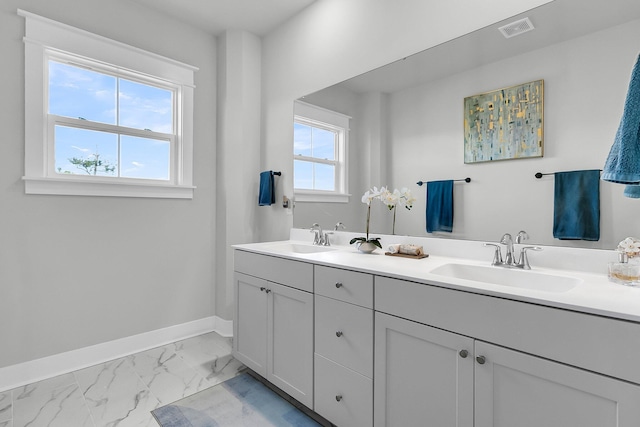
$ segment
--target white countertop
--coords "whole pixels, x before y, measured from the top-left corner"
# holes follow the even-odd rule
[[[232,246],[237,249],[328,266],[342,268],[458,290],[565,309],[609,317],[640,322],[640,287],[629,287],[610,282],[605,273],[599,273],[543,267],[536,266],[531,256],[532,272],[572,277],[582,280],[577,286],[565,292],[552,292],[486,283],[449,277],[431,273],[437,267],[450,263],[490,266],[492,252],[483,252],[485,260],[438,255],[431,250],[426,250],[431,256],[421,259],[415,259],[387,256],[379,249],[371,254],[362,254],[353,246],[333,246],[331,251],[307,254],[274,250],[278,243],[284,244],[288,242],[309,246],[309,241],[291,241],[242,244]],[[592,260],[593,254],[579,253],[587,264]],[[606,272],[606,261],[602,261],[604,265],[598,267]],[[519,271],[520,274],[528,274],[528,271]]]

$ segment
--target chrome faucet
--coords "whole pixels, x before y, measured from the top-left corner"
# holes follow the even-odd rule
[[[500,244],[506,245],[506,251],[505,258],[503,264],[509,266],[515,266],[516,262],[514,257],[514,253],[513,240],[511,234],[505,233],[500,240]]]
[[[541,251],[543,248],[536,246],[525,246],[521,248],[519,257],[516,261],[514,250],[514,243],[512,237],[508,232],[501,237],[500,244],[506,245],[506,254],[503,262],[501,249],[498,244],[488,243],[484,243],[484,247],[491,246],[495,248],[494,257],[492,263],[493,266],[499,266],[509,268],[518,268],[526,270],[530,270],[531,268],[528,260],[527,253],[528,250]],[[528,234],[524,231],[521,231],[517,234],[515,242],[520,244],[529,238]]]
[[[321,244],[321,245],[326,246],[331,246],[330,235],[334,234],[334,232],[330,232],[330,231],[328,232],[324,232],[323,237]]]
[[[313,243],[313,245],[324,245],[324,233],[321,227],[318,223],[314,223],[310,229],[310,232],[315,232]]]

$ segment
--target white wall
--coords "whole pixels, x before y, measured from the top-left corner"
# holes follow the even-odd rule
[[[254,242],[257,238],[257,222],[256,217],[258,194],[258,181],[260,162],[260,131],[261,109],[260,101],[261,47],[259,38],[245,31],[228,31],[219,37],[218,74],[218,160],[216,165],[218,181],[217,202],[217,237],[215,242],[217,251],[216,286],[216,315],[230,321],[233,317],[233,250],[231,245]]]
[[[601,181],[601,238],[599,242],[562,241],[553,239],[553,176],[534,179],[534,173],[603,168],[619,123],[632,69],[637,57],[640,37],[640,21],[633,21],[623,25],[465,72],[416,88],[408,89],[391,95],[389,106],[390,186],[410,185],[420,179],[428,180],[472,178],[471,184],[457,183],[454,191],[455,199],[454,232],[440,234],[447,237],[494,241],[507,232],[514,234],[525,228],[534,243],[586,247],[613,248],[626,236],[640,234],[638,202],[622,196],[623,186]],[[544,158],[538,158],[464,165],[463,158],[462,100],[467,96],[544,78]],[[423,187],[413,210],[397,222],[397,234],[425,235],[425,196]]]
[[[291,197],[293,185],[292,126],[293,100],[375,68],[454,38],[547,2],[534,0],[521,1],[495,0],[488,2],[452,1],[428,2],[421,0],[404,0],[400,2],[392,0],[320,0],[263,39],[263,117],[261,163],[262,168],[283,170],[281,193]],[[259,212],[260,240],[286,239],[292,224],[291,212],[276,206]]]
[[[128,0],[3,0],[0,4],[0,54],[2,58],[3,93],[0,102],[2,141],[0,145],[0,366],[1,367],[214,315],[215,206],[216,184],[216,46],[214,38]],[[22,179],[24,172],[24,56],[23,52],[24,20],[15,13],[19,8],[199,67],[195,77],[194,180],[196,187],[194,200],[169,200],[25,195]]]

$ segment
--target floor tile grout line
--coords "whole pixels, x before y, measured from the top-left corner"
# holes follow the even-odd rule
[[[76,370],[72,372],[74,380],[82,397],[82,399],[89,415],[89,417],[93,426],[96,427],[96,424],[93,415],[93,413],[90,408],[87,402],[85,394],[77,378],[76,374],[79,370]]]
[[[155,395],[151,389],[150,385],[142,378],[140,374],[136,368],[136,365],[132,359],[136,355],[134,354],[129,356],[132,369],[136,376],[140,382],[140,383],[144,385],[148,391],[149,393],[158,403],[154,409],[161,406],[162,404],[161,400]],[[135,353],[140,354],[145,352],[141,352],[139,353]]]
[[[14,405],[13,394],[13,390],[9,390],[10,396],[11,405],[10,412],[10,416],[11,426],[15,425],[14,424],[13,419],[14,421]]]

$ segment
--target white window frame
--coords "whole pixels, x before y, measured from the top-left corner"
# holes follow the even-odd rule
[[[349,121],[352,117],[298,100],[294,104],[294,122],[336,132],[337,136],[335,151],[335,161],[294,155],[294,161],[297,159],[319,163],[335,165],[335,173],[336,191],[298,189],[294,188],[295,202],[321,202],[348,203],[350,195],[348,191],[348,165],[347,152],[349,132]]]
[[[17,13],[26,19],[25,52],[25,177],[25,194],[175,198],[192,199],[195,187],[193,183],[193,118],[194,74],[197,68],[21,10]],[[94,176],[56,173],[54,161],[54,128],[56,124],[70,124],[77,127],[84,125],[80,119],[48,115],[48,81],[49,59],[66,61],[74,65],[91,64],[97,72],[102,72],[168,89],[174,93],[174,131],[170,139],[170,180],[158,180]],[[126,128],[126,134],[167,140],[169,135]],[[91,122],[90,130],[102,127],[113,132],[117,128],[111,125],[101,125]]]

